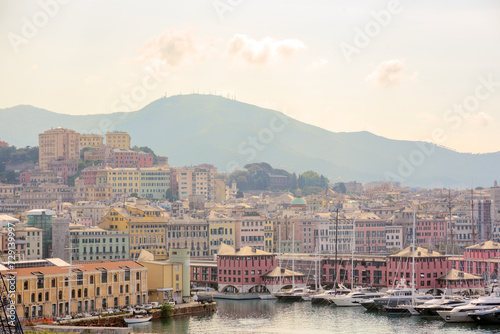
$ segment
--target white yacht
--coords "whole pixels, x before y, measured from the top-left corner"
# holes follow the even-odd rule
[[[275,293],[274,296],[280,301],[293,302],[302,301],[308,298],[309,296],[309,289],[307,288],[296,288],[289,290]]]
[[[447,322],[475,322],[469,315],[469,314],[477,311],[491,309],[495,307],[500,306],[500,297],[481,297],[471,301],[468,305],[458,306],[449,311],[443,310],[437,311],[439,315]]]
[[[345,307],[362,306],[361,302],[371,299],[381,297],[385,295],[384,293],[374,291],[362,290],[355,290],[344,296],[337,296],[330,299],[331,302],[340,307]]]

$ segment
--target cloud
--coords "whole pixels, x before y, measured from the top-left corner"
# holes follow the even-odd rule
[[[98,82],[102,79],[101,78],[100,76],[88,76],[86,79],[86,84],[93,84]]]
[[[376,86],[387,87],[400,85],[403,81],[410,80],[416,80],[418,73],[414,72],[411,76],[406,73],[406,67],[404,59],[390,59],[392,60],[383,61],[377,68],[377,69],[366,77],[364,80]]]
[[[259,41],[251,38],[245,35],[237,34],[228,43],[226,53],[228,57],[232,58],[234,64],[241,66],[264,66],[278,62],[292,57],[302,50],[306,49],[306,45],[301,41],[297,39],[293,39],[275,40],[269,36]]]
[[[157,36],[150,38],[141,48],[139,52],[139,59],[142,64],[149,64],[160,61],[172,68],[187,65],[193,65],[198,64],[206,60],[213,53],[212,49],[215,42],[211,39],[199,39],[187,31],[180,31],[171,29]]]
[[[321,68],[325,66],[329,63],[328,60],[324,59],[325,58],[321,58],[317,61],[315,61],[310,64],[306,66],[306,70],[308,70],[313,71]]]
[[[465,118],[467,119],[467,122],[473,125],[484,127],[486,127],[492,123],[493,123],[494,119],[493,120],[492,116],[485,112],[478,112],[480,113],[471,114],[467,114]]]

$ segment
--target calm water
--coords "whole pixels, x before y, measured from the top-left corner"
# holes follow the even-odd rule
[[[271,300],[230,301],[226,300],[217,300],[218,310],[215,314],[200,316],[194,316],[157,321],[144,324],[137,324],[132,326],[134,333],[263,333],[329,333],[395,333],[399,334],[448,333],[500,333],[500,326],[480,326],[473,324],[447,324],[440,320],[427,320],[417,317],[391,317],[381,314],[365,312],[364,308],[340,308],[312,305],[308,302],[296,303],[282,303]]]

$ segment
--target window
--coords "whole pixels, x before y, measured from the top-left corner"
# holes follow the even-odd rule
[[[90,279],[90,284],[94,284],[94,277],[95,276],[91,275],[89,281]]]
[[[108,288],[108,295],[112,295],[112,288],[110,285]]]
[[[100,294],[100,289],[98,286],[96,289],[96,296],[99,296]]]
[[[27,280],[25,281],[24,282],[24,290],[28,290],[29,285],[29,281]]]
[[[55,287],[56,285],[56,281],[57,280],[53,279],[51,281],[51,287]]]

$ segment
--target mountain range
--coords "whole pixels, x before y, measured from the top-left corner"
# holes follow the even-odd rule
[[[282,113],[218,96],[193,94],[161,98],[134,112],[120,112],[108,114],[80,115],[60,114],[27,105],[21,105],[0,110],[0,139],[18,147],[38,145],[38,134],[59,126],[76,130],[81,133],[91,133],[104,134],[109,131],[127,131],[131,136],[133,145],[150,147],[159,155],[169,156],[170,165],[179,166],[207,163],[214,164],[222,173],[241,168],[248,163],[265,161],[276,167],[299,173],[308,170],[314,170],[330,178],[330,182],[349,181],[367,182],[391,180],[400,182],[405,186],[464,188],[475,186],[491,186],[498,175],[500,163],[500,152],[481,154],[460,153],[424,142],[387,139],[365,131],[357,132],[333,132],[298,121]]]

